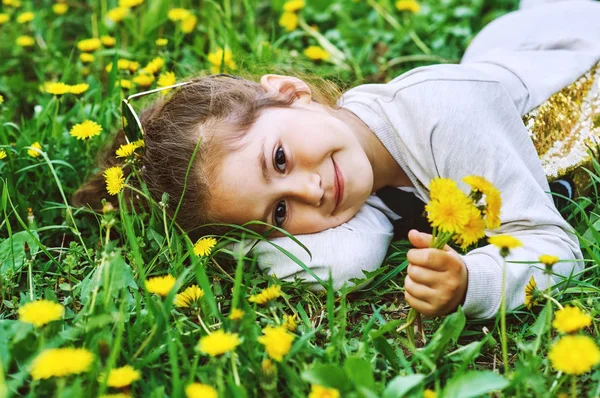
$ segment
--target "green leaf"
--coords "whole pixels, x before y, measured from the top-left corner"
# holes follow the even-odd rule
[[[440,327],[436,332],[427,346],[423,349],[423,353],[428,356],[433,360],[437,360],[450,343],[456,343],[466,323],[466,318],[462,309],[463,308],[459,306],[456,312],[446,317]]]
[[[314,367],[303,372],[301,376],[303,380],[309,383],[338,389],[341,392],[347,390],[350,383],[350,381],[344,371],[344,370],[337,366],[329,364],[316,364]]]
[[[425,377],[424,375],[418,374],[411,375],[403,376],[398,376],[392,379],[386,388],[383,394],[383,398],[396,398],[405,396],[410,390],[420,385]]]
[[[369,389],[373,389],[375,386],[375,382],[373,374],[373,370],[370,362],[362,358],[355,357],[351,357],[346,359],[344,366],[346,373],[357,388],[362,387]]]
[[[25,258],[25,243],[29,246],[32,255],[35,255],[38,251],[38,247],[34,240],[27,231],[22,231],[12,235],[12,238],[5,239],[0,245],[0,274],[4,277],[8,279],[7,273],[10,271],[14,274],[19,272],[23,265]],[[39,240],[39,236],[35,230],[30,232]]]
[[[442,394],[443,397],[450,397],[465,398],[476,397],[488,393],[501,390],[509,385],[509,381],[500,375],[490,371],[469,371],[465,373],[459,373],[449,380]]]

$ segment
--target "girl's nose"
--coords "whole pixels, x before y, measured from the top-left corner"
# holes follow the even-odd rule
[[[288,187],[290,195],[303,202],[317,207],[321,205],[324,195],[324,191],[322,187],[322,180],[319,174],[312,172],[305,173],[297,173],[294,177],[288,180],[289,184]]]

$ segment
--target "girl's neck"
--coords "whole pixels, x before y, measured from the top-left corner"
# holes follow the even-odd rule
[[[374,180],[372,192],[375,192],[386,186],[414,186],[410,179],[404,171],[398,164],[373,131],[358,117],[352,112],[343,107],[336,111],[335,117],[347,124],[357,137],[363,148],[371,164],[373,170]]]

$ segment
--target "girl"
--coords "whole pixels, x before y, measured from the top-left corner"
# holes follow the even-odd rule
[[[578,241],[554,205],[548,183],[585,162],[585,146],[600,130],[592,123],[600,108],[600,3],[589,1],[536,2],[523,0],[520,9],[491,23],[473,40],[459,65],[438,65],[416,68],[385,84],[365,84],[349,90],[336,102],[327,100],[327,95],[298,78],[270,74],[262,77],[260,83],[223,76],[197,79],[179,88],[168,100],[159,100],[142,115],[145,145],[141,175],[157,201],[168,192],[168,208],[172,213],[184,194],[176,220],[194,236],[207,232],[198,227],[209,222],[242,224],[255,219],[284,228],[310,249],[311,255],[289,238],[279,236],[255,246],[260,265],[281,279],[303,278],[319,288],[316,277],[327,281],[330,271],[336,288],[380,266],[393,236],[393,223],[402,218],[390,208],[402,209],[405,203],[429,201],[428,184],[435,176],[453,179],[467,192],[461,177],[480,174],[502,191],[502,227],[487,234],[510,234],[522,241],[523,247],[512,250],[507,260],[537,261],[540,254],[551,254],[569,262],[556,263],[554,283],[584,267]],[[407,237],[415,247],[407,253],[406,299],[413,308],[427,315],[444,315],[462,305],[468,317],[493,318],[500,306],[502,263],[498,248],[487,245],[462,255],[447,247],[443,250],[428,249],[430,235],[412,229]],[[507,306],[512,309],[524,303],[524,288],[532,275],[542,289],[547,282],[537,265],[507,264]],[[75,194],[76,204],[94,204],[102,197],[109,198],[100,173]],[[308,272],[273,245],[285,248],[308,266]],[[403,193],[414,200],[391,203],[389,193]],[[200,144],[184,189],[187,166],[201,138]],[[387,206],[375,193],[386,198]],[[402,211],[404,219],[412,215]]]

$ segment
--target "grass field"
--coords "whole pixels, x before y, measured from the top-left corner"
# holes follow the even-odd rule
[[[600,264],[597,196],[582,198],[570,207],[569,221],[580,235],[587,269],[573,285],[562,284],[550,300],[547,296],[532,310],[522,307],[508,315],[508,373],[503,369],[500,318],[485,322],[467,321],[461,311],[444,318],[424,319],[425,343],[395,329],[405,323],[409,308],[402,297],[407,241],[394,243],[385,266],[367,277],[372,281],[366,288],[314,294],[298,283],[284,283],[261,273],[254,260],[229,252],[220,237],[208,255],[197,255],[199,249],[169,221],[159,202],[142,211],[127,207],[122,194],[120,211],[107,207],[101,212],[70,206],[70,196],[97,168],[96,153],[109,142],[121,123],[120,100],[130,94],[217,71],[292,74],[300,71],[329,79],[345,89],[364,83],[383,83],[416,66],[457,62],[472,37],[491,20],[518,7],[518,1],[449,0],[418,3],[381,0],[309,0],[305,1],[222,0],[216,1],[108,0],[68,2],[2,0],[0,11],[0,398],[18,396],[96,397],[100,396],[171,397],[401,397],[550,396],[600,397],[600,370],[593,366],[597,361]],[[569,340],[551,324],[558,305],[571,305],[586,313],[569,315],[572,343],[561,354],[555,344]],[[144,282],[150,278],[170,274],[174,278]],[[547,358],[554,347],[555,361]],[[134,104],[141,110],[145,99]]]

